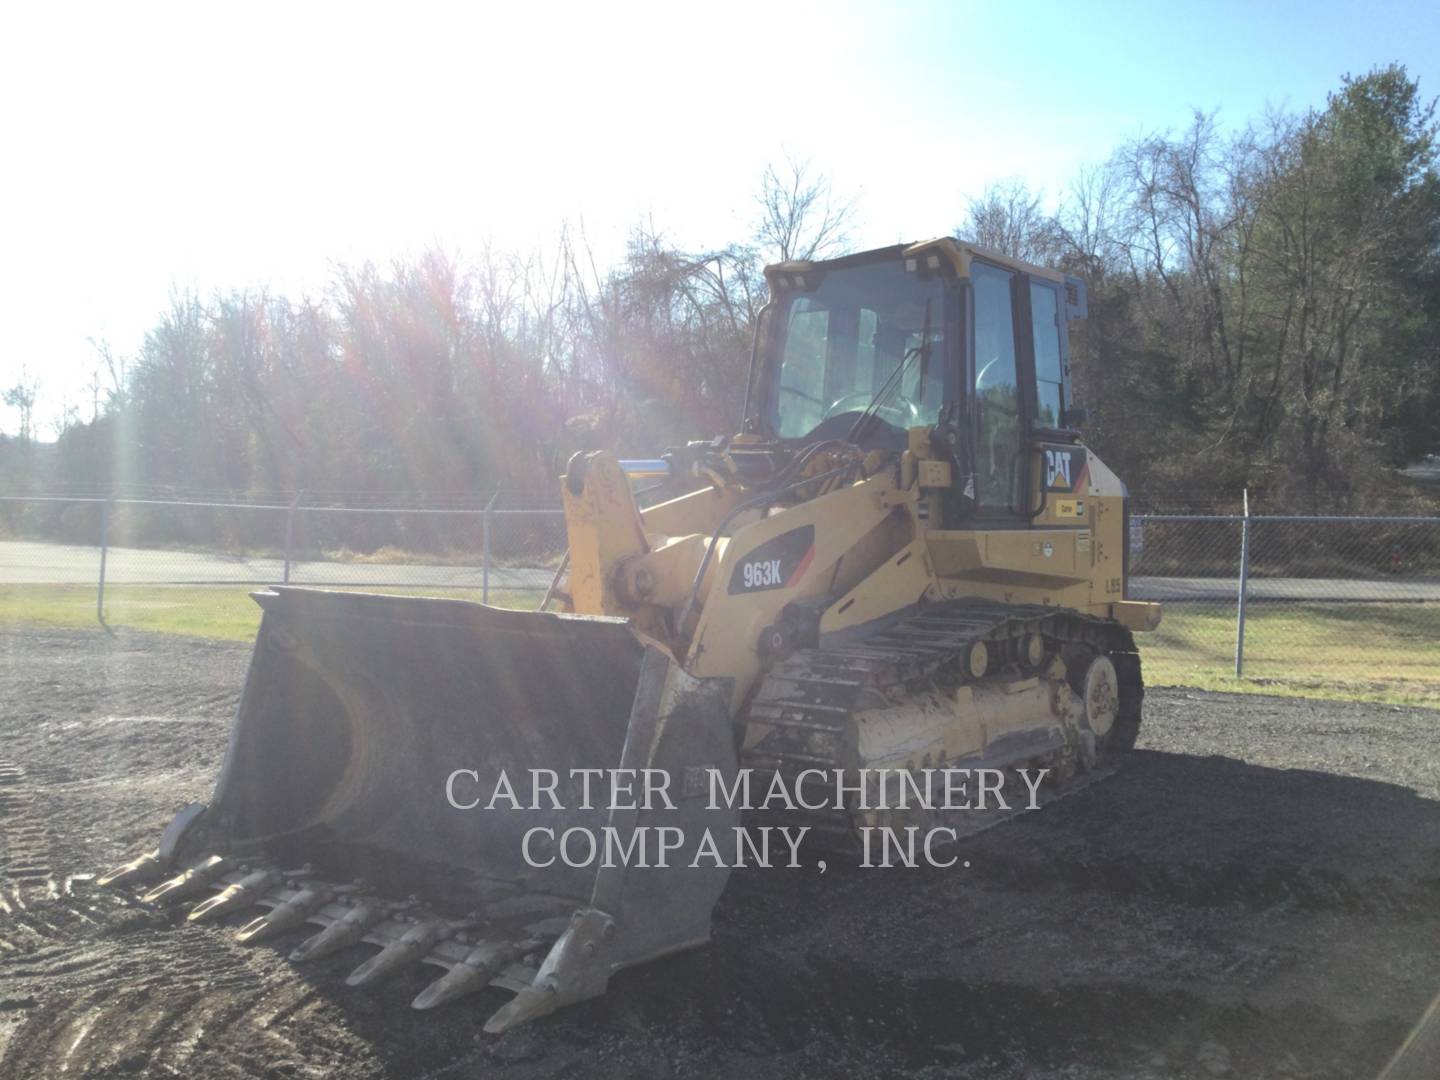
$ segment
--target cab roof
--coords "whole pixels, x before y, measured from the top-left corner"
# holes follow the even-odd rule
[[[951,237],[939,237],[914,243],[897,245],[855,253],[828,260],[788,261],[769,265],[765,269],[766,278],[773,289],[779,276],[803,275],[808,269],[836,267],[865,262],[884,261],[888,258],[926,260],[932,269],[938,269],[945,263],[960,278],[970,277],[970,260],[974,258],[1060,284],[1065,284],[1066,275],[1055,270],[1022,261],[988,248]]]

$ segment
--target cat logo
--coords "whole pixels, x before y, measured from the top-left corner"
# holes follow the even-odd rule
[[[1084,492],[1088,481],[1088,465],[1086,451],[1081,447],[1051,447],[1043,447],[1044,460],[1043,481],[1044,491],[1079,495]],[[1074,516],[1083,515],[1083,507],[1076,506],[1080,513]]]
[[[1072,456],[1070,451],[1046,449],[1045,453],[1046,471],[1046,488],[1053,490],[1072,490]]]

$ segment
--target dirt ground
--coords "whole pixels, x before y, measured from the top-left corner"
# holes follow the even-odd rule
[[[961,844],[969,869],[740,871],[717,909],[713,945],[615,978],[607,996],[496,1038],[479,1029],[503,994],[420,1014],[406,1003],[435,973],[416,972],[413,983],[350,991],[342,982],[360,951],[297,969],[283,956],[306,931],[254,949],[234,944],[226,927],[193,927],[96,888],[87,876],[149,847],[179,804],[206,798],[222,757],[249,647],[144,634],[0,630],[0,1078],[172,1074],[212,1077],[570,1077],[846,1076],[1003,1078],[1184,1077],[1354,1078],[1377,1075],[1440,989],[1440,711],[1152,690],[1139,748],[1115,778]]]

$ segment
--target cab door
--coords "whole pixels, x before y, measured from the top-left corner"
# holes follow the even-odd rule
[[[1026,394],[1021,376],[1021,346],[1015,301],[1018,274],[977,260],[971,262],[972,389],[976,515],[984,519],[1019,518],[1029,431]]]
[[[1061,283],[974,259],[971,264],[972,386],[976,511],[979,518],[1000,527],[1029,527],[1045,510],[1046,499],[1051,493],[1075,494],[1085,473],[1085,452],[1066,423],[1069,389],[1069,369],[1066,298]]]
[[[1029,515],[1040,524],[1079,526],[1087,520],[1085,493],[1088,488],[1087,455],[1066,419],[1070,387],[1066,298],[1059,283],[1027,275],[1024,285],[1024,308],[1022,318],[1028,330],[1028,349],[1022,349],[1022,373],[1030,392],[1029,419],[1035,477],[1026,487],[1033,507]]]

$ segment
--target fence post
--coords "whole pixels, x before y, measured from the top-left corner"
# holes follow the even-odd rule
[[[294,498],[288,506],[285,525],[283,583],[286,584],[290,583],[293,537],[293,527],[295,514],[303,496],[303,490],[297,492]]]
[[[1242,521],[1242,536],[1238,593],[1235,659],[1235,674],[1237,678],[1243,677],[1243,670],[1246,606],[1249,568],[1249,553],[1251,533],[1251,520],[1249,512],[1247,487],[1244,492],[1244,515]]]
[[[108,535],[112,500],[108,498],[101,503],[100,535],[100,557],[96,612],[99,624],[105,629],[109,629],[105,621],[104,610],[104,598],[108,548]]]
[[[484,507],[482,521],[482,603],[488,604],[488,599],[491,553],[491,512],[499,494],[498,488]]]

